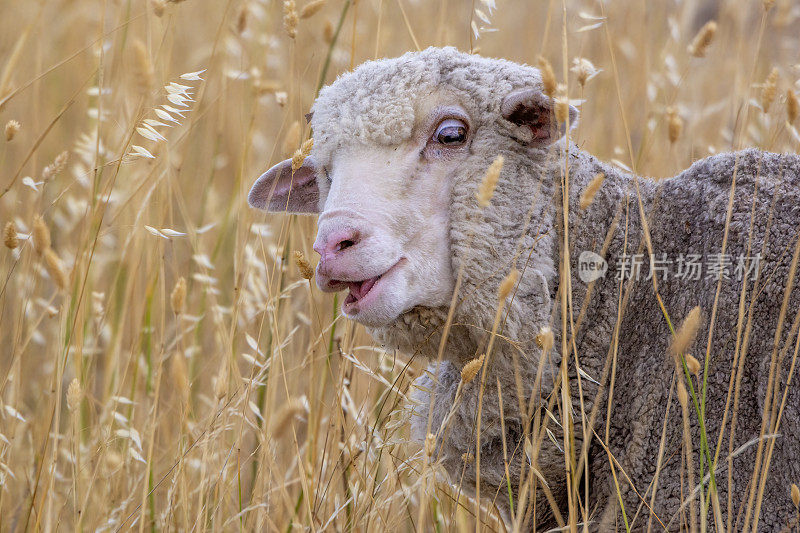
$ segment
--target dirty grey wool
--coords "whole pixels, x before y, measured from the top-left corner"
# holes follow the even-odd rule
[[[387,145],[410,136],[418,97],[443,88],[451,92],[474,121],[469,157],[454,175],[450,227],[453,272],[463,276],[442,357],[438,350],[448,309],[413,308],[388,326],[371,330],[377,342],[432,361],[429,372],[415,381],[412,432],[417,439],[437,434],[437,455],[449,479],[464,495],[476,495],[476,417],[481,400],[480,483],[484,503],[493,502],[509,524],[511,509],[506,471],[517,508],[523,493],[530,501],[524,527],[550,528],[568,514],[563,433],[559,425],[564,408],[571,410],[576,458],[587,437],[588,465],[582,465],[579,490],[593,530],[623,529],[622,510],[610,467],[612,455],[627,520],[632,531],[688,529],[689,509],[681,506],[689,490],[682,438],[682,413],[676,395],[676,364],[669,351],[671,335],[644,261],[639,279],[616,280],[617,264],[633,253],[648,256],[640,210],[645,213],[655,257],[677,261],[681,254],[700,254],[706,268],[723,249],[733,263],[721,282],[704,270],[699,280],[674,279],[675,263],[668,278],[657,281],[664,309],[676,327],[695,305],[702,309],[702,323],[696,340],[688,349],[704,366],[710,353],[705,417],[712,454],[725,421],[715,476],[723,520],[732,508],[732,528],[741,531],[759,445],[761,460],[774,445],[759,518],[760,531],[778,531],[797,517],[789,495],[790,483],[800,481],[800,400],[795,375],[783,400],[796,350],[800,293],[790,282],[800,223],[800,157],[749,150],[711,156],[670,179],[635,178],[563,141],[544,149],[530,145],[525,128],[507,121],[499,111],[503,98],[513,90],[542,86],[536,68],[435,48],[397,58],[366,63],[324,89],[313,106],[314,157],[325,164],[342,139]],[[482,401],[480,376],[463,387],[454,406],[463,365],[486,350],[496,311],[498,284],[513,267],[522,275],[506,306],[489,360]],[[491,205],[482,209],[473,196],[489,164],[500,153],[506,159]],[[607,275],[588,285],[578,275],[578,257],[583,250],[600,254],[609,265]],[[759,442],[770,374],[776,384],[766,418],[781,416],[777,434]],[[553,495],[547,499],[540,480],[520,492],[521,465],[530,459]],[[695,483],[700,482],[699,422],[689,403]],[[589,207],[581,210],[578,199],[589,183],[601,171],[606,178]],[[758,269],[742,280],[734,274],[738,257],[761,255]],[[557,381],[565,357],[571,405],[563,406]],[[568,174],[568,265],[564,264],[564,172]],[[554,347],[546,352],[536,342],[536,335],[548,326],[554,333]],[[561,298],[570,292],[566,339],[562,342]],[[655,499],[649,509],[663,432],[664,443]],[[734,200],[726,237],[726,219],[731,188]],[[570,267],[569,285],[561,281],[560,273]],[[740,381],[730,381],[737,366]]]

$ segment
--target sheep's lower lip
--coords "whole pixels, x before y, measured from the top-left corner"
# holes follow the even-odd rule
[[[343,310],[353,312],[357,306],[361,310],[368,300],[368,296],[372,295],[376,292],[375,287],[380,284],[381,279],[394,270],[403,261],[401,259],[385,272],[382,274],[365,280],[354,282],[341,282],[349,288],[349,293],[343,303]]]

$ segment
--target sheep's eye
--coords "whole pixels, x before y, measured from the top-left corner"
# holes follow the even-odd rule
[[[451,146],[456,146],[462,144],[466,141],[467,131],[467,127],[461,120],[450,118],[442,121],[437,127],[432,138],[442,145]]]

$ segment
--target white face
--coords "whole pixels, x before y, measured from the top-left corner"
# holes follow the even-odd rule
[[[320,194],[324,202],[319,218],[317,237],[313,247],[320,255],[316,278],[319,288],[329,292],[350,289],[342,304],[342,311],[349,318],[373,327],[386,325],[414,306],[440,306],[449,304],[454,284],[449,237],[449,208],[451,197],[451,177],[468,153],[471,130],[466,112],[458,106],[433,106],[421,114],[411,137],[400,145],[384,147],[373,144],[346,144],[335,150],[331,161],[318,171]]]

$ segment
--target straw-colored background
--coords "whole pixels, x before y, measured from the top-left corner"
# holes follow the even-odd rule
[[[257,213],[246,206],[246,191],[259,172],[295,151],[308,134],[303,117],[312,103],[330,51],[324,82],[362,62],[438,44],[529,63],[545,55],[574,99],[585,99],[575,136],[584,149],[650,176],[668,176],[709,153],[750,145],[778,151],[798,151],[800,136],[786,122],[786,90],[800,91],[800,8],[794,0],[780,0],[766,13],[760,1],[679,1],[501,0],[493,1],[327,0],[319,11],[299,20],[294,40],[286,34],[282,2],[263,0],[152,2],[123,0],[0,2],[0,126],[14,119],[22,126],[10,142],[0,137],[0,223],[14,222],[20,247],[0,249],[0,531],[155,529],[175,530],[430,529],[472,528],[473,504],[427,475],[420,480],[421,451],[406,442],[405,392],[424,364],[401,353],[385,353],[357,326],[334,315],[334,300],[300,278],[290,253],[300,249],[313,261],[314,219]],[[165,120],[152,110],[164,104],[187,111],[170,127],[153,125],[163,139],[153,142],[136,131],[144,119]],[[690,57],[686,47],[709,17],[720,26],[705,58]],[[28,238],[38,214],[51,234],[50,264]],[[578,56],[589,59],[600,72],[582,89],[567,69]],[[761,84],[776,67],[776,96],[769,109],[761,110]],[[191,87],[186,107],[167,101],[169,82]],[[183,304],[170,296],[182,276],[187,288]],[[682,125],[676,143],[668,139],[669,118]],[[59,290],[56,254],[67,277]],[[129,156],[135,144],[155,157]],[[202,70],[201,80],[182,79],[180,75]],[[486,516],[486,529],[502,526]],[[52,164],[66,150],[66,164]]]

